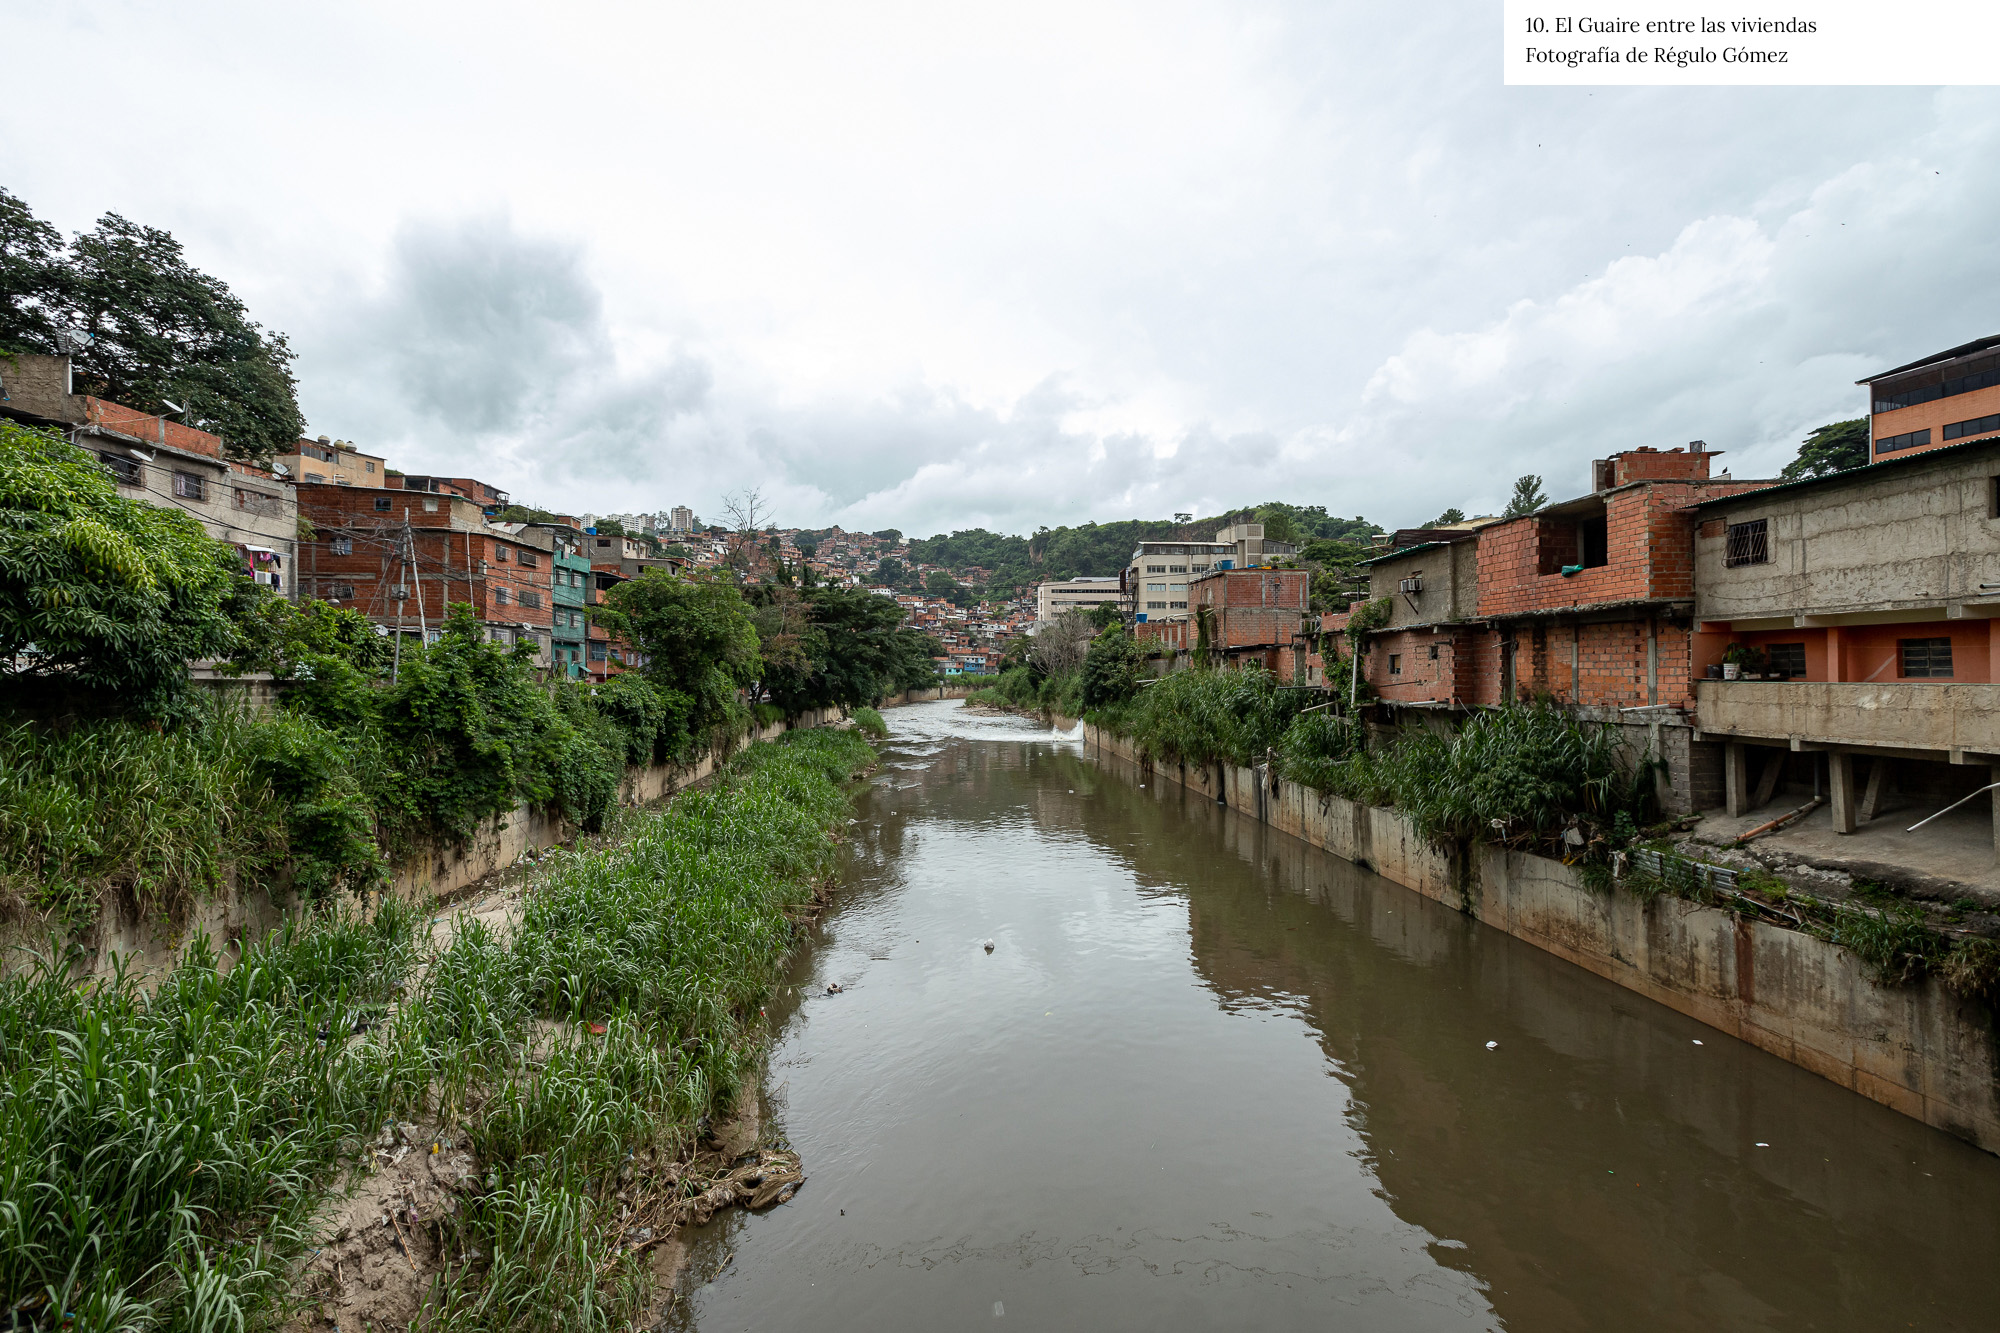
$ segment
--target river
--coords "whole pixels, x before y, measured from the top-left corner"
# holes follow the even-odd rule
[[[699,1239],[675,1323],[707,1333],[1030,1328],[1054,1330],[1463,1330],[1985,1329],[2000,1323],[2000,1161],[1171,784],[1154,784],[1033,723],[937,703],[894,710],[882,765],[858,799],[841,895],[771,1016],[777,1031],[767,1073],[770,1128],[801,1152],[810,1179],[794,1202],[753,1217],[728,1213]]]

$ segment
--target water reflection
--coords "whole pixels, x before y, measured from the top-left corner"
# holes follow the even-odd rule
[[[858,809],[844,896],[798,975],[771,1066],[777,1124],[803,1152],[812,1181],[794,1204],[734,1227],[735,1264],[692,1302],[700,1329],[946,1327],[1004,1317],[1050,1328],[1399,1328],[1990,1328],[2000,1162],[1171,786],[1150,786],[1027,723],[934,704],[891,712],[892,745]]]

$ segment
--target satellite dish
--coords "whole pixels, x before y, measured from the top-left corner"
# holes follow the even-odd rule
[[[150,463],[154,461],[154,455],[135,448],[128,447],[128,452],[135,457],[142,461]]]
[[[171,400],[163,399],[163,403],[175,414],[183,414],[188,410],[184,407],[176,404]]]
[[[80,329],[74,328],[67,328],[56,331],[56,343],[60,353],[69,354],[80,350],[95,340],[92,335]]]
[[[290,476],[290,470],[285,464],[273,462],[271,471],[276,475],[282,477]]]

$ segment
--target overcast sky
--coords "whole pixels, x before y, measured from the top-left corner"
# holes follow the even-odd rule
[[[1420,4],[660,4],[179,4],[44,4],[9,15],[10,97],[0,124],[0,182],[68,232],[111,210],[170,231],[296,347],[302,402],[313,431],[353,440],[404,470],[476,475],[550,508],[618,513],[684,504],[716,517],[724,494],[759,485],[783,523],[935,531],[1207,512],[1277,498],[1395,525],[1500,506],[1517,474],[1539,472],[1557,499],[1586,490],[1589,457],[1704,438],[1739,476],[1774,473],[1809,428],[1865,410],[1856,377],[2000,329],[2000,93],[1973,89],[1599,90],[1501,87],[1498,0]]]

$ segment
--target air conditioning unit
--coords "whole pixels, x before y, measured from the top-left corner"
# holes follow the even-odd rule
[[[1421,577],[1409,577],[1400,581],[1399,590],[1405,594],[1420,594],[1423,590],[1423,585]]]

